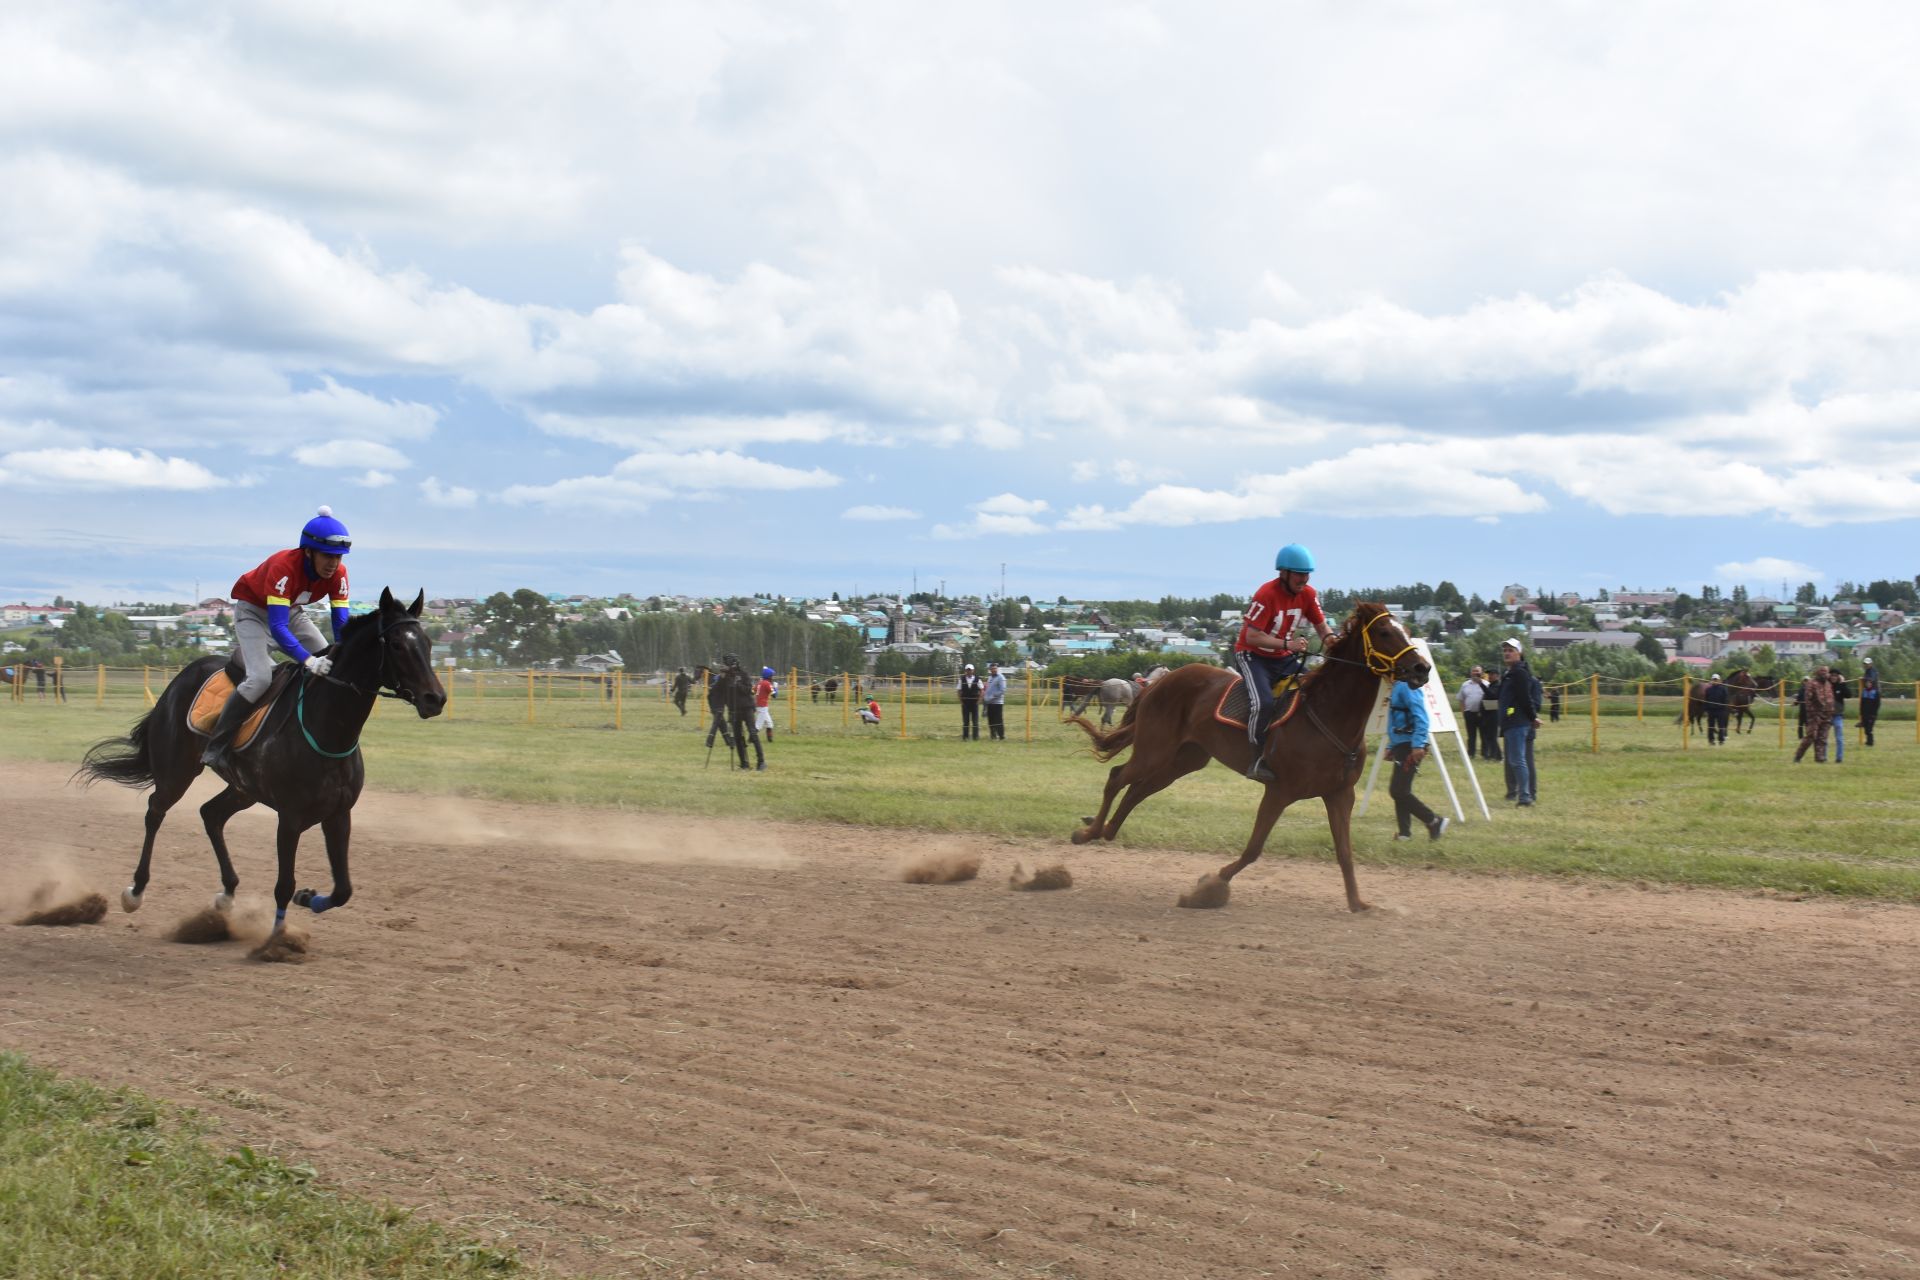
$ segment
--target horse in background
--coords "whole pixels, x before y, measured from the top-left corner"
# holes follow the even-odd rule
[[[1063,687],[1063,706],[1070,718],[1079,716],[1091,702],[1097,699],[1102,709],[1101,726],[1110,725],[1115,708],[1129,708],[1134,704],[1138,691],[1133,681],[1119,677],[1103,680],[1074,677],[1066,677]]]
[[[1385,679],[1404,679],[1416,688],[1425,685],[1431,668],[1381,603],[1358,604],[1327,651],[1324,665],[1301,679],[1294,712],[1268,730],[1264,755],[1276,779],[1266,783],[1250,838],[1241,856],[1201,882],[1179,901],[1182,906],[1211,908],[1226,905],[1231,879],[1255,861],[1280,814],[1296,800],[1319,797],[1325,807],[1350,911],[1369,909],[1359,892],[1353,864],[1351,826],[1355,786],[1365,758],[1366,727]],[[1097,759],[1109,760],[1131,747],[1131,759],[1110,769],[1099,811],[1071,834],[1074,844],[1114,839],[1135,805],[1215,759],[1243,774],[1253,753],[1244,726],[1221,720],[1216,714],[1239,674],[1207,663],[1181,666],[1153,684],[1111,732],[1075,715],[1073,721],[1090,736]]]
[[[1754,700],[1762,686],[1748,670],[1743,668],[1723,681],[1728,695],[1727,704],[1731,726],[1736,733],[1751,732],[1757,727],[1757,718],[1752,709]],[[1705,694],[1709,683],[1696,682],[1689,686],[1684,716],[1692,731],[1703,732],[1710,709]]]

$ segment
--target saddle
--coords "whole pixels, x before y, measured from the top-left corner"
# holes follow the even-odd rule
[[[1213,714],[1220,723],[1246,730],[1250,709],[1250,699],[1242,678],[1238,673],[1232,673],[1232,679],[1224,691]],[[1287,676],[1276,682],[1272,689],[1277,698],[1269,727],[1277,727],[1286,723],[1299,707],[1299,677]]]
[[[198,736],[206,737],[210,735],[238,683],[244,678],[244,666],[236,656],[225,668],[215,671],[203,682],[191,701],[187,713],[187,728]],[[281,694],[292,684],[300,665],[293,663],[278,663],[268,687],[254,711],[235,734],[230,748],[235,751],[243,750],[257,737]]]

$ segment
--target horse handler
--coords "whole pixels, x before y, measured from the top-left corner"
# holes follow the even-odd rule
[[[1388,748],[1395,765],[1388,791],[1393,800],[1398,830],[1394,840],[1411,840],[1410,823],[1417,817],[1433,840],[1440,839],[1449,824],[1449,819],[1436,814],[1413,794],[1413,780],[1419,766],[1427,755],[1430,740],[1429,719],[1423,694],[1406,680],[1396,680],[1390,699],[1388,719]]]
[[[1801,687],[1800,695],[1805,726],[1804,734],[1793,757],[1793,763],[1799,763],[1811,745],[1816,763],[1825,763],[1828,731],[1832,721],[1835,704],[1832,687],[1829,681],[1829,667],[1818,666]]]

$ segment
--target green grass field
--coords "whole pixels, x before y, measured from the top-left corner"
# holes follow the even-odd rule
[[[340,1196],[320,1185],[312,1168],[287,1164],[244,1147],[222,1152],[199,1117],[128,1092],[105,1090],[30,1066],[16,1055],[0,1052],[0,1275],[23,1280],[242,1280],[271,1275],[311,1278],[380,1276],[401,1280],[437,1280],[521,1273],[517,1257],[488,1246],[461,1241],[395,1207]]]
[[[888,721],[881,729],[843,725],[839,705],[779,706],[768,774],[730,772],[719,748],[708,761],[697,716],[680,717],[656,691],[623,697],[618,712],[586,681],[535,682],[495,676],[483,697],[461,685],[449,716],[423,723],[401,704],[383,701],[365,736],[370,785],[386,790],[685,813],[825,822],[1061,840],[1097,804],[1107,767],[1090,758],[1083,736],[1051,707],[1035,708],[1030,744],[1023,705],[1008,707],[1010,742],[961,742],[958,711],[948,702],[908,701],[909,738],[898,737],[898,696],[883,695]],[[1844,765],[1790,765],[1775,722],[1711,750],[1698,737],[1683,751],[1672,699],[1635,718],[1630,698],[1611,701],[1599,721],[1597,754],[1584,708],[1543,730],[1538,747],[1541,805],[1529,812],[1505,806],[1500,766],[1478,766],[1494,821],[1481,822],[1450,739],[1450,765],[1470,819],[1440,842],[1395,843],[1384,774],[1355,836],[1362,864],[1434,864],[1463,870],[1602,877],[1920,901],[1920,801],[1910,783],[1920,755],[1911,719],[1884,719],[1875,749],[1851,745]],[[1236,855],[1247,836],[1258,794],[1255,786],[1214,765],[1156,796],[1134,813],[1118,845],[1078,856],[1124,856],[1127,846],[1158,846]],[[137,676],[96,704],[90,688],[77,685],[71,702],[0,703],[0,757],[76,763],[90,741],[124,731],[146,706]],[[1309,802],[1283,817],[1267,847],[1271,856],[1331,858],[1323,810]],[[1417,790],[1435,808],[1446,812],[1444,784],[1430,761]]]

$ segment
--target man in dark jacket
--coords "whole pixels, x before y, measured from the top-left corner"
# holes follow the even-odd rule
[[[1872,658],[1866,658],[1860,684],[1858,711],[1858,723],[1864,738],[1864,746],[1874,747],[1874,729],[1880,705],[1879,677]]]
[[[984,691],[984,683],[977,675],[973,664],[969,663],[964,666],[958,685],[958,694],[962,715],[962,740],[980,740],[980,718],[979,711]]]
[[[1816,668],[1810,677],[1801,684],[1800,697],[1805,728],[1793,758],[1794,763],[1799,763],[1809,748],[1813,748],[1815,763],[1826,763],[1827,732],[1832,722],[1834,703],[1832,687],[1829,681],[1829,669],[1824,665]]]
[[[1509,798],[1521,807],[1530,807],[1536,799],[1536,778],[1533,756],[1533,744],[1541,710],[1543,690],[1527,664],[1520,639],[1509,637],[1502,642],[1501,654],[1505,669],[1499,686],[1498,707],[1509,786]]]
[[[1701,696],[1704,705],[1707,724],[1707,738],[1709,745],[1726,744],[1730,712],[1730,696],[1728,687],[1717,674],[1713,674]]]
[[[692,678],[683,666],[677,670],[670,687],[673,702],[683,717],[687,714],[686,703],[692,684]]]

